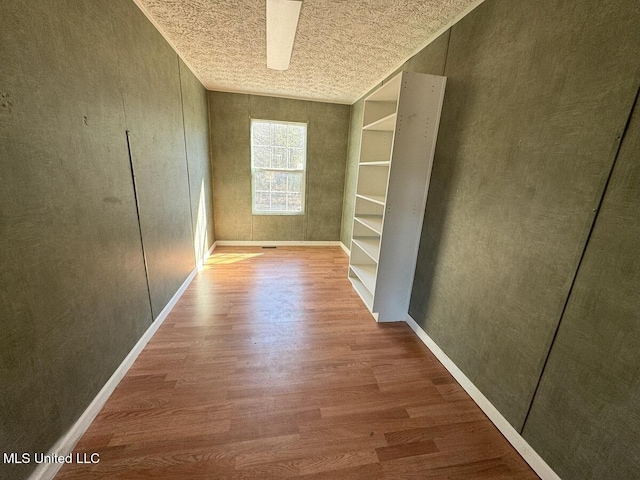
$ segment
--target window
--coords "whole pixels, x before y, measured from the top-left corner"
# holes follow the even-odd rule
[[[252,210],[254,214],[300,215],[304,213],[306,157],[306,141],[307,125],[303,123],[294,123],[252,119],[251,124],[252,193]]]

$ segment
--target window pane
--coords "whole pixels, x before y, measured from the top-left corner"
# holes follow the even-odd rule
[[[288,125],[288,147],[295,147],[300,148],[304,147],[305,127],[301,125]]]
[[[297,212],[301,212],[302,210],[302,198],[301,194],[289,194],[287,195],[288,199],[288,211]]]
[[[271,211],[286,211],[286,199],[287,195],[284,193],[271,193]]]
[[[303,173],[288,173],[288,186],[287,191],[290,193],[302,193],[302,187]]]
[[[272,146],[280,146],[287,147],[287,124],[282,124],[275,123],[271,125],[271,142]]]
[[[270,124],[265,122],[252,122],[253,131],[252,129],[253,141],[253,145],[259,145],[270,146]]]
[[[272,172],[272,177],[271,192],[287,192],[287,172]]]
[[[271,168],[287,168],[287,149],[279,147],[273,147],[271,150]]]
[[[254,146],[253,151],[253,161],[255,167],[266,168],[270,167],[270,148],[267,146]]]
[[[271,180],[272,172],[268,171],[256,171],[254,179],[254,188],[256,192],[269,192],[271,185]]]
[[[304,149],[300,149],[296,148],[297,149],[289,149],[289,163],[288,168],[295,169],[303,169],[304,165]]]
[[[255,192],[255,209],[258,211],[270,211],[270,193],[266,192]]]

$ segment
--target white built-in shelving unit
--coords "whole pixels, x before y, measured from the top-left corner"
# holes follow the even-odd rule
[[[406,72],[401,72],[375,91],[365,99],[362,133],[355,200],[355,210],[349,270],[349,279],[367,307],[378,321],[404,320],[407,316],[425,207],[446,80],[446,77]]]

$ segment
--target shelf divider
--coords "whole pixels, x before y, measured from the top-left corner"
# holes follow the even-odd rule
[[[388,161],[369,161],[361,162],[357,165],[362,166],[390,166],[391,161],[386,160]]]
[[[393,132],[395,129],[396,117],[396,113],[394,113],[389,115],[367,125],[363,126],[363,130],[376,131],[384,131]]]
[[[371,265],[359,264],[355,265],[351,265],[350,267],[370,293],[372,297],[375,289],[376,277],[376,265],[370,264]]]
[[[356,197],[361,198],[368,201],[381,205],[385,206],[385,196],[383,195],[356,194]]]
[[[383,219],[382,215],[356,215],[355,220],[371,230],[378,235],[381,235],[382,231]]]
[[[360,236],[358,237],[353,237],[352,241],[362,249],[370,258],[378,263],[380,242],[380,237],[364,237]]]
[[[371,293],[367,289],[359,278],[355,275],[349,275],[349,279],[351,282],[354,288],[368,309],[371,310],[373,303],[373,297]]]

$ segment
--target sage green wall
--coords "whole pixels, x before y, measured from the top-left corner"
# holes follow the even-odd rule
[[[194,252],[197,261],[201,261],[215,241],[213,214],[212,179],[209,146],[209,131],[207,91],[184,63],[180,60],[180,76],[183,114],[184,120],[184,138],[186,149],[187,165]]]
[[[638,277],[638,119],[629,129],[579,273],[579,265],[640,84],[640,8],[635,0],[604,2],[589,0],[580,2],[487,0],[403,66],[409,72],[422,63],[421,71],[448,77],[409,313],[525,438],[563,478],[640,478],[637,446],[640,441],[638,371],[640,288]],[[352,106],[342,237],[347,246],[350,242],[362,99]]]
[[[582,261],[546,367],[523,432],[524,437],[557,471],[564,480],[623,479],[640,478],[640,293],[640,109],[637,99],[633,118],[627,131]]]
[[[451,28],[445,72],[448,79],[410,309],[412,315],[517,430],[521,430],[584,248],[639,82],[640,35],[637,2],[628,0],[607,8],[601,1],[591,0],[576,4],[549,0],[530,3],[488,0]]]
[[[448,30],[411,58],[382,82],[352,105],[351,110],[347,162],[345,176],[345,185],[341,235],[340,240],[350,251],[355,204],[355,198],[358,164],[360,152],[362,122],[364,110],[364,98],[400,71],[405,71],[438,75],[443,75],[446,59],[449,37]]]
[[[211,151],[214,185],[215,232],[217,240],[339,241],[340,236],[343,193],[350,106],[261,96],[209,91]],[[308,123],[306,192],[305,215],[252,215],[251,200],[251,171],[250,126],[251,118]]]
[[[132,1],[124,4],[126,16],[113,19],[119,34],[114,36],[120,70],[126,126],[130,133],[129,137],[137,190],[141,230],[147,266],[153,317],[158,315],[194,267],[194,257],[188,180],[179,69],[179,60],[176,54]]]
[[[0,452],[46,452],[78,418],[152,322],[140,233],[125,131],[130,130],[144,241],[150,273],[153,314],[157,314],[194,266],[194,256],[187,169],[210,188],[207,148],[206,93],[178,63],[178,58],[131,0],[48,2],[8,0],[0,3],[0,57],[4,60],[0,75],[0,341]],[[0,464],[0,478],[25,479],[35,465]],[[188,144],[185,156],[185,132]]]

